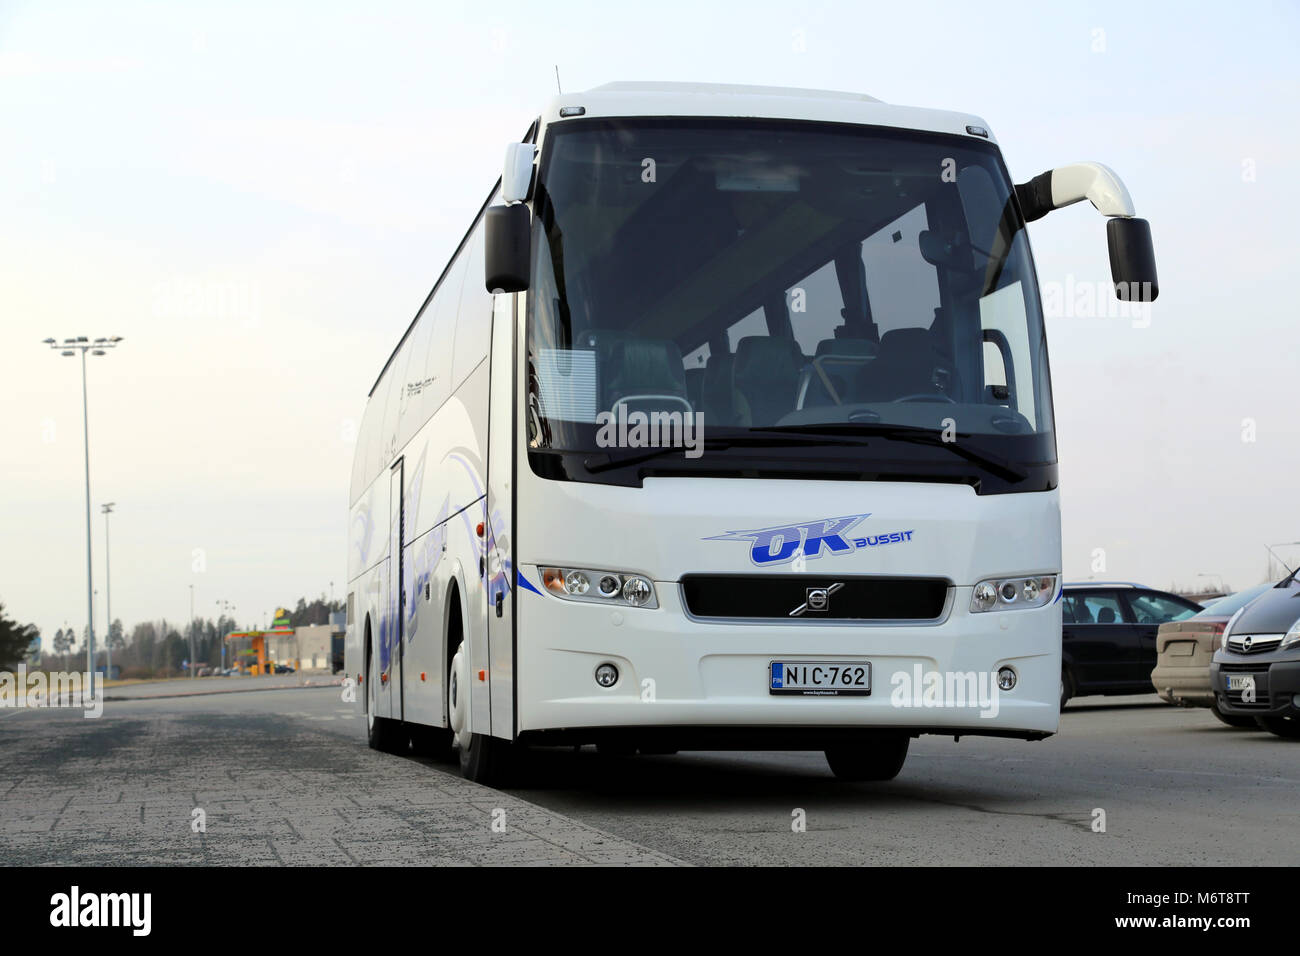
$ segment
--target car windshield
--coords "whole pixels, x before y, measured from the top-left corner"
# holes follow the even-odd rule
[[[921,429],[1007,462],[1055,463],[1045,339],[1033,268],[1021,217],[997,149],[978,138],[816,123],[674,119],[571,122],[551,128],[539,174],[527,332],[530,449],[587,453],[603,447],[601,424],[637,416],[695,419],[706,438],[745,438],[743,453],[782,445],[784,432],[834,433],[840,440],[803,455],[905,458],[920,477],[933,468],[984,468],[978,455],[960,461],[913,440]],[[708,450],[724,457],[737,444],[724,442]],[[868,451],[851,439],[875,435]]]
[[[1211,603],[1195,616],[1230,616],[1260,595],[1275,586],[1271,584],[1264,584],[1227,595]]]

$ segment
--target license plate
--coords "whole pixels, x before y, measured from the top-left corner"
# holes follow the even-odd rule
[[[830,696],[866,696],[870,694],[870,663],[865,661],[771,661],[769,667],[769,692],[773,695]]]
[[[1228,691],[1242,691],[1255,688],[1255,680],[1254,675],[1246,674],[1241,675],[1228,675]]]

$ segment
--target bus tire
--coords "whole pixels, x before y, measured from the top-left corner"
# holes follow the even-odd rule
[[[451,762],[455,757],[452,731],[448,728],[444,728],[419,725],[412,727],[410,734],[412,750],[418,755],[444,762]]]
[[[458,645],[452,660],[447,682],[448,694],[448,710],[452,745],[457,754],[462,774],[467,779],[485,786],[494,787],[507,786],[513,780],[517,757],[517,748],[510,741],[473,732],[471,724],[468,671],[463,641]]]
[[[850,782],[893,780],[899,773],[905,762],[911,738],[904,734],[890,734],[867,742],[829,748],[824,753],[830,769],[838,780]]]
[[[476,733],[471,735],[470,746],[459,751],[459,757],[462,774],[468,780],[489,787],[498,788],[510,786],[515,782],[518,758],[516,745],[504,739]]]
[[[365,677],[366,691],[366,712],[368,745],[372,749],[387,753],[400,753],[405,751],[408,739],[401,734],[400,722],[387,718],[375,716],[375,700],[374,689],[377,685],[373,678],[371,655],[367,644]]]

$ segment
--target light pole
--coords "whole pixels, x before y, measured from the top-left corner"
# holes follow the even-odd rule
[[[48,338],[42,342],[59,351],[63,357],[73,357],[80,351],[83,383],[83,440],[84,446],[87,558],[88,637],[87,646],[88,673],[93,694],[94,654],[93,610],[93,586],[89,454],[88,431],[88,400],[86,370],[86,355],[88,351],[95,356],[104,356],[108,350],[116,347],[123,340],[120,336],[96,338],[92,343],[86,336],[65,339],[61,346],[54,338]]]
[[[1268,578],[1273,578],[1271,560],[1276,559],[1288,573],[1292,573],[1292,568],[1272,550],[1276,547],[1287,547],[1300,545],[1300,541],[1295,542],[1287,542],[1277,543],[1273,545],[1264,545],[1270,556],[1269,573]]]
[[[101,510],[105,517],[105,544],[106,576],[105,580],[106,590],[106,634],[105,645],[107,654],[106,663],[106,679],[112,679],[111,653],[112,633],[111,600],[111,576],[109,542],[109,515],[113,512],[114,502],[102,504]]]
[[[189,584],[190,598],[190,616],[188,632],[189,636],[190,662],[190,677],[194,679],[197,669],[195,655],[194,626],[194,584]]]
[[[233,630],[233,614],[235,607],[232,603],[224,599],[220,599],[217,603],[221,611],[221,617],[225,618],[229,617],[232,625],[230,630]],[[229,629],[220,635],[221,643],[222,666],[223,672],[227,666],[227,649],[226,639]],[[231,664],[233,667],[233,658]]]

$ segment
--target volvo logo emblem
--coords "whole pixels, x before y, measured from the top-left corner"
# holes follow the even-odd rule
[[[807,612],[826,612],[829,608],[829,598],[831,594],[843,587],[843,583],[835,583],[825,587],[806,588],[806,601],[790,612],[789,616],[800,616]]]

